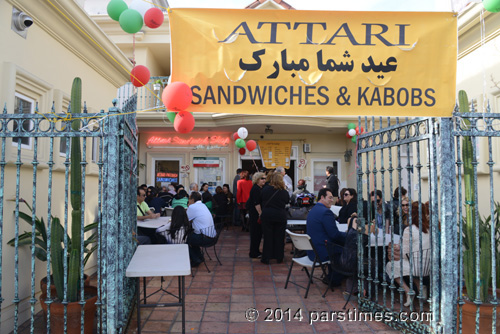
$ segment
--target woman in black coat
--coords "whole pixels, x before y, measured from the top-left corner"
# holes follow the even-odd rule
[[[284,256],[284,240],[287,221],[286,216],[286,206],[290,200],[289,194],[286,190],[282,175],[274,172],[270,178],[269,184],[262,189],[261,196],[261,204],[262,212],[261,216],[264,241],[261,263],[268,264],[270,259],[276,259],[278,263],[282,263]]]
[[[337,221],[342,224],[346,224],[351,216],[352,214],[357,212],[357,194],[356,190],[352,188],[348,188],[344,193],[344,201],[347,203],[340,209],[339,214]]]
[[[259,203],[261,203],[261,192],[262,188],[265,184],[266,178],[264,173],[258,172],[253,175],[252,179],[253,185],[251,189],[249,198],[246,204],[246,207],[249,213],[250,246],[249,257],[252,258],[256,258],[260,257],[261,253],[259,249],[262,237],[262,229],[261,222],[259,218],[262,212],[261,207]]]

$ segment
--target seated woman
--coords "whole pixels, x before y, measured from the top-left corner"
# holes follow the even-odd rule
[[[188,199],[189,197],[187,192],[183,189],[179,191],[172,201],[172,208],[174,208],[178,206],[182,206],[185,209],[187,209],[188,205]]]
[[[352,188],[349,188],[345,190],[344,195],[344,201],[347,203],[340,209],[337,221],[342,224],[346,224],[351,216],[352,214],[357,212],[357,194],[356,190]]]
[[[411,270],[408,258],[410,256],[410,232],[411,234],[411,252],[423,252],[423,250],[430,249],[430,245],[429,224],[427,207],[423,204],[421,206],[421,218],[419,214],[419,202],[413,202],[411,212],[411,228],[406,228],[403,233],[401,240],[402,246],[402,253],[400,244],[387,247],[388,251],[388,259],[394,260],[387,263],[386,268],[386,272],[391,278],[393,277],[395,282],[402,286],[406,294],[406,301],[404,306],[408,307],[412,302],[411,296],[408,294],[410,290],[409,286],[401,278],[401,271],[403,276],[409,276]],[[418,282],[419,267],[417,264],[412,272],[414,282]],[[428,252],[424,252],[422,262],[427,262]],[[421,220],[422,235],[420,237],[419,229]],[[424,286],[423,296],[426,297],[426,287]],[[392,257],[392,248],[394,248],[394,257]],[[420,241],[422,244],[422,248],[420,248]]]
[[[401,206],[395,207],[394,214],[394,228],[393,226],[394,234],[400,235],[405,229],[409,224],[409,199],[407,196],[403,196],[401,202]],[[401,224],[402,226],[400,231],[400,218],[401,220]]]
[[[171,218],[171,222],[169,226],[169,229],[165,231],[164,235],[167,244],[179,244],[186,243],[186,241],[190,227],[188,217],[185,209],[181,206],[176,206],[173,211]]]

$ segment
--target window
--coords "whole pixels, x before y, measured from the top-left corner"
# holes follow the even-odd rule
[[[313,170],[314,184],[314,192],[316,192],[320,190],[325,184],[326,186],[326,167],[331,165],[334,169],[334,174],[338,176],[340,180],[338,169],[338,161],[314,161],[313,164],[314,172]]]
[[[35,103],[34,100],[19,93],[15,93],[15,99],[14,114],[33,114],[34,112]],[[26,132],[30,131],[33,126],[33,122],[25,119],[22,123],[22,129],[19,128],[20,123],[17,122],[13,123],[13,132]],[[21,143],[21,148],[31,148],[31,138],[27,137],[13,137],[12,141],[14,145],[18,145],[19,140]]]

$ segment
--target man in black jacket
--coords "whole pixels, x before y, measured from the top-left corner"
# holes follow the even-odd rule
[[[327,168],[326,166],[327,184],[323,187],[331,189],[332,194],[334,197],[335,202],[334,203],[338,200],[339,186],[339,181],[336,175],[334,175],[334,169],[332,166],[328,166]]]

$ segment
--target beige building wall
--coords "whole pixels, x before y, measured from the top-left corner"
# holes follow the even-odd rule
[[[110,41],[78,5],[72,1],[51,1],[55,8],[47,1],[14,0],[0,2],[0,20],[4,23],[0,29],[3,47],[0,56],[0,103],[7,108],[8,113],[13,113],[16,93],[38,104],[39,113],[50,113],[53,102],[56,113],[66,112],[70,99],[70,92],[73,78],[78,76],[82,79],[83,93],[82,101],[86,101],[89,114],[112,106],[112,99],[116,97],[116,89],[128,81],[127,70],[131,69],[131,63]],[[16,173],[17,146],[9,137],[6,141],[6,160],[4,192],[2,254],[2,319],[0,332],[9,333],[14,327],[14,298],[19,298],[19,325],[30,318],[31,278],[31,252],[28,246],[19,248],[19,260],[14,262],[15,248],[7,245],[7,241],[14,237],[16,233],[14,212],[16,192]],[[38,169],[36,175],[36,214],[47,222],[49,175],[49,138],[38,140]],[[59,152],[60,138],[55,138],[54,143],[54,168],[52,184],[52,215],[60,218],[64,224],[65,182],[65,156]],[[95,220],[97,204],[97,164],[92,161],[92,139],[87,141],[87,165],[85,222],[90,223]],[[19,197],[33,205],[33,176],[34,138],[30,147],[22,148],[19,188]],[[28,30],[25,39],[10,29],[13,7],[23,11],[33,19],[34,23]],[[40,292],[39,280],[47,275],[46,263],[36,259],[34,285],[37,300]],[[18,234],[31,230],[31,226],[20,219]],[[95,258],[89,262],[86,273],[95,273]],[[30,213],[27,207],[21,204],[19,210]],[[19,283],[18,291],[13,287],[17,278]],[[71,21],[60,15],[60,9]],[[83,32],[92,37],[93,43]],[[18,278],[14,273],[18,266]],[[56,124],[56,128],[61,128],[62,124]],[[36,311],[40,309],[37,302]]]

